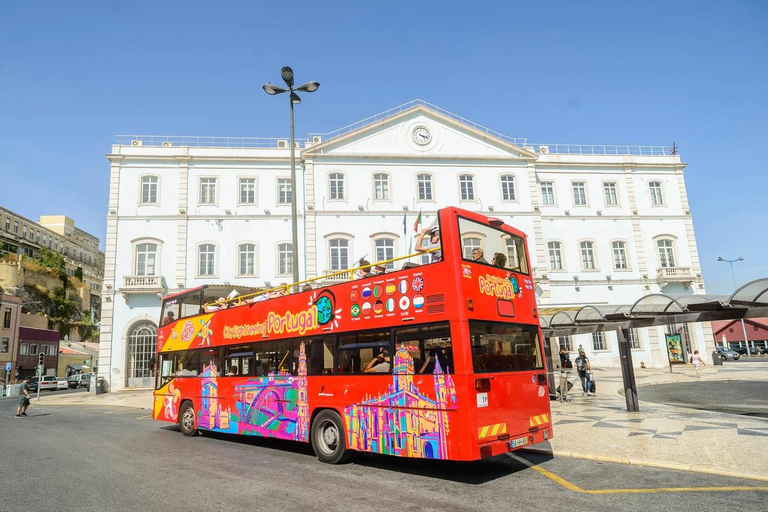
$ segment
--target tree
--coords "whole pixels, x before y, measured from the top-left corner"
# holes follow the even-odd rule
[[[77,268],[74,273],[74,277],[82,281],[83,279],[83,271],[82,267],[77,267]]]
[[[65,269],[65,259],[63,254],[44,248],[42,248],[35,259],[37,263],[45,267],[61,271]]]

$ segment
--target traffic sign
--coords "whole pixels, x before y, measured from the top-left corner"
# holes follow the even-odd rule
[[[11,363],[9,362],[7,362],[5,366],[5,371],[10,371],[12,367]]]

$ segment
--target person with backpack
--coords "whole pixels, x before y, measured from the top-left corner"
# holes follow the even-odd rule
[[[577,371],[582,384],[583,392],[583,396],[591,396],[590,388],[591,382],[591,372],[592,374],[591,364],[584,351],[581,348],[578,353],[578,356],[575,361]]]

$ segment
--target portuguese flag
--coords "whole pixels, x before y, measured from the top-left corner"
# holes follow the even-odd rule
[[[421,210],[415,222],[414,227],[414,231],[417,232],[419,231],[419,225],[420,225],[422,221],[422,217]]]

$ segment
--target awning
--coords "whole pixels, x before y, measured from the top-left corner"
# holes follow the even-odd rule
[[[68,367],[66,368],[70,368],[75,370],[90,369],[90,367],[86,365],[71,364],[66,366]]]

